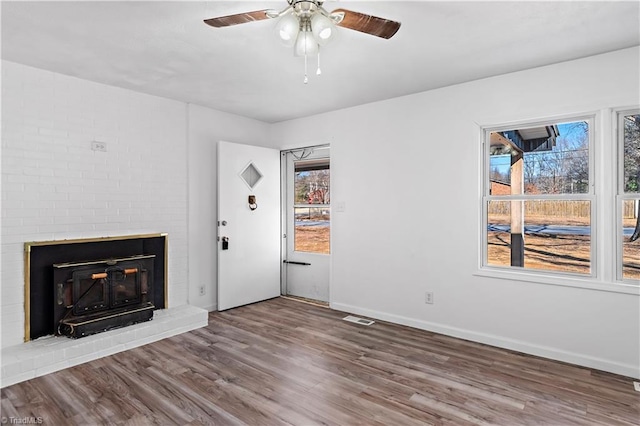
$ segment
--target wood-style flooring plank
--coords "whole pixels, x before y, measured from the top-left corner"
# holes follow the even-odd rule
[[[136,426],[159,425],[302,425],[364,425],[369,426],[406,425],[463,426],[467,425],[640,426],[640,393],[633,390],[633,379],[379,321],[369,327],[341,321],[346,314],[310,304],[282,298],[271,300],[209,315],[209,326],[2,389],[1,410],[6,419],[41,418],[44,425],[117,425]]]

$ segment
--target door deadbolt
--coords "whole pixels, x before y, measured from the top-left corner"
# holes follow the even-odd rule
[[[229,248],[229,238],[225,236],[223,236],[222,239],[222,250],[228,250]]]

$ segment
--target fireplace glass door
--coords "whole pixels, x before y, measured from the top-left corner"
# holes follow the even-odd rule
[[[94,278],[97,272],[95,268],[87,270],[77,270],[73,272],[73,285],[72,298],[73,314],[77,316],[99,311],[104,310],[109,308],[109,291],[106,278]]]
[[[126,261],[120,262],[115,266],[105,267],[86,266],[75,269],[72,274],[73,286],[72,298],[73,314],[77,316],[89,314],[109,309],[115,309],[129,305],[141,303],[141,279],[143,268],[138,262]]]

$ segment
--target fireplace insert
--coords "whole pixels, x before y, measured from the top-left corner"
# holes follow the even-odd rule
[[[153,264],[155,255],[140,255],[123,258],[98,260],[84,262],[53,264],[55,285],[54,306],[54,324],[57,334],[77,338],[145,321],[151,320],[155,306],[152,302]]]

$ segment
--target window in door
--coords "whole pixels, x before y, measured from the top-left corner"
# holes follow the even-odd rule
[[[485,134],[483,217],[485,231],[483,241],[483,266],[542,272],[594,275],[593,258],[594,236],[592,219],[596,201],[590,171],[592,162],[591,153],[590,118],[560,122],[548,122],[487,130]]]
[[[618,232],[620,240],[617,262],[618,266],[618,279],[636,283],[640,282],[640,137],[640,110],[622,111],[618,115],[618,143],[620,155],[618,166],[619,173],[618,196],[619,215]]]
[[[294,231],[294,251],[330,254],[330,168],[329,159],[314,160],[298,161],[294,163],[294,218],[295,222]]]

